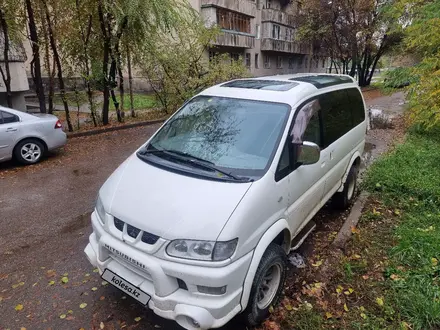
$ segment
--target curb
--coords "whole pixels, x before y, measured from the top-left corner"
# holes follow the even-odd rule
[[[163,118],[161,119],[138,122],[130,124],[111,127],[91,130],[87,131],[81,132],[66,133],[67,137],[70,138],[89,136],[101,134],[109,132],[123,130],[137,127],[146,126],[152,125],[160,123],[162,123],[168,118]]]

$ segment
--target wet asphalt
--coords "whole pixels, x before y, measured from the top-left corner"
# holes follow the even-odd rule
[[[91,232],[90,217],[98,190],[110,174],[160,126],[154,125],[87,137],[71,139],[66,146],[37,165],[24,167],[12,162],[0,163],[0,330],[11,329],[99,329],[103,327],[107,329],[181,329],[176,323],[162,319],[110,285],[105,284],[89,263],[83,252]],[[376,148],[376,144],[385,139],[373,131],[367,156],[370,163],[375,151],[382,153],[386,148]],[[245,329],[235,320],[223,329]]]

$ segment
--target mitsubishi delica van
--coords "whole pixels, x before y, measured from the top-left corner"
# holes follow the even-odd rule
[[[238,314],[251,326],[259,324],[268,316],[270,306],[275,306],[280,298],[286,276],[286,256],[290,251],[298,248],[315,226],[312,218],[328,200],[338,208],[347,208],[355,197],[356,180],[364,147],[367,125],[364,99],[354,80],[347,75],[309,75],[280,76],[235,80],[209,88],[189,100],[143,145],[116,169],[100,189],[95,209],[91,217],[93,228],[85,253],[92,264],[98,268],[102,278],[162,317],[174,320],[185,329],[205,329],[221,327]]]

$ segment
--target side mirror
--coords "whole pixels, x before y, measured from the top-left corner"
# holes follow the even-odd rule
[[[318,162],[320,158],[320,147],[316,144],[311,142],[305,141],[301,144],[302,145],[296,144],[297,148],[297,162],[303,165],[309,165],[314,164]]]

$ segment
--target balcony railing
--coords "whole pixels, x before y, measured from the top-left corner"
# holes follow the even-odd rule
[[[254,48],[255,46],[255,38],[256,37],[247,35],[236,33],[229,31],[222,30],[222,32],[213,43],[214,45],[219,46],[233,47],[242,48]]]
[[[241,1],[233,0],[202,0],[201,3],[202,7],[208,7],[210,6],[223,8],[244,14],[248,16],[255,17],[257,11],[256,2],[249,0],[239,0]]]
[[[275,22],[284,25],[293,27],[294,25],[295,27],[295,20],[293,15],[290,15],[282,11],[274,9],[263,9],[262,12],[262,22]]]
[[[261,51],[270,51],[286,53],[303,54],[310,54],[310,45],[303,43],[292,41],[279,40],[270,38],[263,38],[261,44]]]

